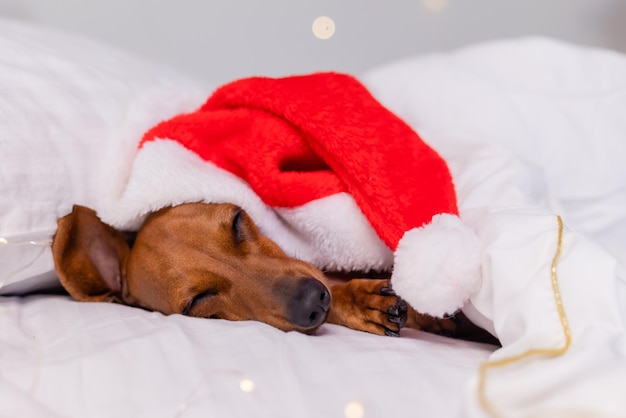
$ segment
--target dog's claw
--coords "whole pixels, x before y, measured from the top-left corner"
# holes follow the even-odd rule
[[[406,324],[407,320],[407,316],[405,315],[391,315],[389,318],[389,322],[393,323],[398,325],[399,328],[403,328]]]
[[[396,296],[396,294],[394,290],[392,288],[388,287],[384,287],[380,289],[380,294],[383,296]]]
[[[402,328],[406,325],[408,318],[409,317],[405,314],[401,316],[401,320],[399,324],[398,324],[400,328]]]
[[[385,329],[385,332],[384,332],[386,336],[395,337],[400,337],[400,334],[397,332],[392,331],[388,329]]]
[[[407,313],[408,311],[408,306],[407,302],[402,299],[400,299],[397,306],[398,306],[399,311],[402,313]]]
[[[406,302],[402,299],[398,299],[398,302],[394,305],[387,309],[387,313],[389,314],[389,319],[388,317],[389,322],[396,324],[401,328],[406,324],[408,317],[407,313],[408,311],[408,306]]]

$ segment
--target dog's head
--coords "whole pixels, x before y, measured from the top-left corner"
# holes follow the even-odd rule
[[[250,217],[239,207],[229,204],[192,203],[162,209],[149,215],[130,246],[123,234],[101,221],[93,210],[76,205],[71,213],[60,219],[52,247],[56,271],[64,287],[75,299],[83,301],[109,301],[161,312],[165,314],[182,314],[197,317],[261,321],[286,331],[314,332],[326,319],[331,299],[323,274],[311,264],[288,257],[274,242],[262,235]]]

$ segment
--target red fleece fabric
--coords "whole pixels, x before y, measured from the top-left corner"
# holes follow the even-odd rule
[[[296,208],[313,200],[344,192],[351,195],[382,241],[394,251],[406,230],[429,223],[433,216],[440,213],[458,214],[455,192],[450,173],[444,160],[431,148],[404,122],[384,107],[352,76],[336,73],[317,73],[276,79],[256,77],[234,81],[216,90],[203,106],[193,113],[180,115],[159,124],[145,134],[141,144],[157,139],[173,139],[204,159],[242,178],[267,205],[274,207]]]

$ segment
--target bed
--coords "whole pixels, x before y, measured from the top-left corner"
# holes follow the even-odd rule
[[[0,416],[142,417],[354,417],[626,416],[626,329],[626,164],[626,57],[615,52],[578,46],[541,38],[505,40],[478,45],[450,53],[410,58],[357,75],[380,102],[401,117],[446,159],[454,177],[462,218],[474,227],[485,246],[482,261],[482,286],[463,307],[466,316],[501,339],[501,348],[403,329],[401,338],[380,337],[325,323],[315,336],[283,332],[258,322],[233,322],[164,315],[115,304],[76,302],[58,290],[49,244],[60,218],[76,203],[97,208],[105,197],[122,193],[111,179],[126,164],[143,131],[171,115],[197,107],[218,86],[195,80],[90,41],[5,19],[0,25],[0,177]]]

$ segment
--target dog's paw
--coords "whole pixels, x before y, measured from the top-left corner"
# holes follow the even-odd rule
[[[391,288],[388,279],[353,279],[348,282],[331,286],[332,300],[331,310],[328,321],[332,323],[343,325],[347,327],[380,335],[399,336],[400,329],[406,324],[408,308],[406,302],[399,298]]]

